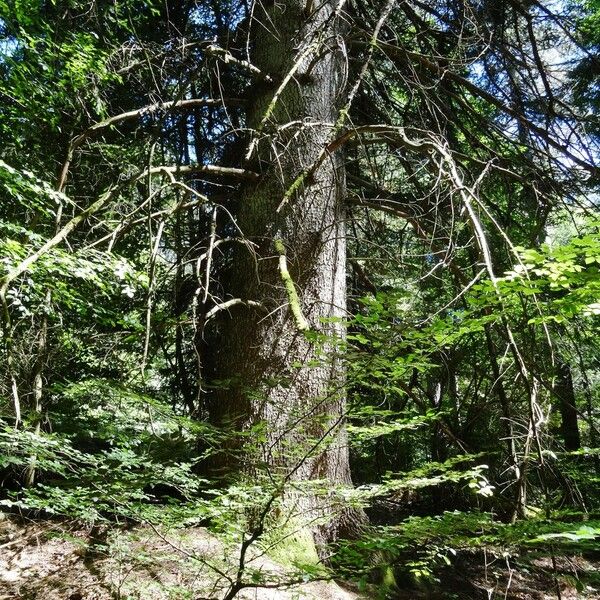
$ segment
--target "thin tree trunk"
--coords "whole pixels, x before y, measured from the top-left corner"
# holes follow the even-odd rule
[[[554,391],[558,401],[558,406],[561,417],[560,433],[566,450],[571,451],[579,450],[581,446],[581,441],[579,429],[575,394],[570,366],[566,362],[559,361],[557,367],[557,376]]]
[[[525,512],[525,505],[526,483],[524,479],[516,445],[513,417],[510,402],[504,386],[503,378],[497,356],[497,352],[490,327],[486,325],[485,330],[485,334],[488,353],[492,374],[494,378],[492,387],[496,392],[500,405],[502,416],[501,421],[501,425],[504,436],[511,465],[513,470],[516,483],[516,488],[514,502],[511,517],[511,522],[515,522],[519,517],[523,517]]]
[[[32,385],[32,396],[33,400],[32,415],[32,419],[35,424],[33,430],[35,435],[39,435],[41,431],[42,420],[43,416],[43,371],[47,359],[48,345],[48,313],[51,308],[51,291],[47,290],[45,296],[41,323],[37,345],[37,354],[33,370]],[[24,483],[25,487],[31,487],[35,482],[37,466],[37,455],[35,454],[29,457],[29,463],[25,472]]]

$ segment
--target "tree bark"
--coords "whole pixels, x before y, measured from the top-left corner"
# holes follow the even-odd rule
[[[262,310],[240,302],[227,311],[223,310],[216,326],[217,342],[208,371],[218,383],[208,404],[214,422],[244,431],[262,421],[266,427],[266,436],[258,457],[270,471],[286,481],[324,479],[333,484],[351,485],[347,443],[344,427],[345,402],[343,365],[335,350],[335,340],[344,339],[343,319],[346,315],[346,246],[343,202],[345,179],[342,161],[336,154],[329,157],[298,186],[288,202],[282,202],[291,185],[316,162],[330,137],[343,87],[343,62],[332,2],[319,4],[307,18],[303,2],[289,0],[271,5],[256,3],[251,35],[253,47],[251,62],[274,80],[273,85],[259,84],[254,92],[246,123],[257,138],[251,158],[253,170],[262,171],[260,183],[247,187],[241,197],[235,223],[254,246],[254,251],[237,244],[225,280],[228,297],[261,303]],[[349,533],[363,523],[362,511],[346,509],[331,516],[316,532],[318,544]],[[306,511],[326,515],[330,509],[314,497],[306,501]],[[286,76],[295,69],[294,75],[285,86]]]

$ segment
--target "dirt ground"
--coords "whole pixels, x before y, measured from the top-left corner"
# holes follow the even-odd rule
[[[225,594],[229,583],[224,575],[231,571],[232,557],[225,554],[227,550],[203,528],[190,528],[171,531],[167,534],[145,527],[106,531],[96,529],[84,530],[72,524],[43,521],[24,522],[5,516],[0,523],[0,600],[188,600],[219,599]],[[293,600],[300,597],[309,600],[356,600],[362,596],[342,588],[332,581],[320,581],[290,585],[296,576],[264,556],[255,555],[248,565],[257,580],[278,584],[277,590],[260,587],[243,589],[237,596],[242,599],[269,600]]]
[[[202,527],[180,529],[165,533],[146,527],[102,529],[96,528],[86,530],[72,523],[53,521],[28,521],[0,514],[0,600],[198,600],[223,598],[228,586],[227,578],[237,558]],[[249,600],[356,600],[368,598],[391,600],[445,599],[450,600],[600,600],[600,555],[594,559],[572,556],[557,557],[554,566],[550,558],[531,555],[519,557],[479,553],[461,553],[451,565],[437,573],[439,582],[418,582],[398,577],[396,586],[387,587],[372,585],[366,593],[329,581],[316,581],[291,585],[296,576],[264,555],[255,554],[249,564],[258,586],[242,590],[238,597]],[[276,589],[260,587],[260,580],[278,584]]]

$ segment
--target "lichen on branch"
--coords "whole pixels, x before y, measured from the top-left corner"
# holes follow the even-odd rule
[[[276,239],[274,242],[274,246],[279,256],[279,267],[280,275],[285,287],[289,305],[296,327],[301,331],[306,331],[310,329],[307,321],[303,314],[298,295],[292,278],[288,270],[287,265],[286,251],[282,240]]]

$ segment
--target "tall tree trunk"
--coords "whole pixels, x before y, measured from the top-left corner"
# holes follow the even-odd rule
[[[222,384],[214,391],[209,407],[213,420],[221,425],[228,422],[240,430],[264,421],[267,432],[260,458],[275,474],[293,480],[325,479],[334,484],[351,484],[346,436],[343,423],[345,408],[343,367],[332,342],[345,334],[341,321],[346,315],[346,241],[342,201],[345,187],[344,171],[339,156],[331,156],[297,188],[290,200],[281,204],[289,187],[317,160],[330,138],[342,90],[343,66],[332,3],[317,4],[309,18],[299,0],[287,0],[274,4],[256,3],[251,35],[253,47],[251,62],[274,79],[273,85],[259,84],[253,95],[247,123],[258,138],[250,161],[263,175],[260,182],[242,194],[236,221],[242,233],[257,246],[252,250],[237,244],[226,280],[229,297],[261,303],[262,309],[240,303],[220,312],[212,373]],[[362,521],[361,512],[346,510],[333,516],[316,532],[318,543],[347,534]],[[315,337],[303,330],[304,325],[330,339],[320,349]],[[328,509],[313,497],[306,509],[326,514]],[[286,85],[282,85],[291,69],[296,72]]]

